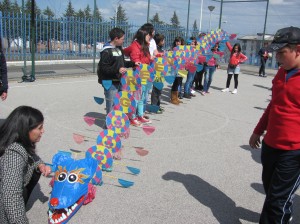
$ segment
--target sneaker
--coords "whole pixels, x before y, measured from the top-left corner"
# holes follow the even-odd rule
[[[139,122],[137,118],[135,118],[130,120],[130,124],[133,126],[140,127],[142,125],[140,121]]]
[[[158,114],[162,114],[164,112],[160,109],[157,110],[159,111],[155,112]]]
[[[196,97],[196,95],[192,93],[190,93],[191,98],[192,97]]]
[[[145,117],[142,116],[137,118],[140,123],[148,123],[148,124],[152,122],[150,120],[145,118]]]
[[[225,88],[225,89],[220,90],[223,92],[229,92],[229,88]]]
[[[206,92],[205,91],[201,91],[200,94],[203,96],[205,96]]]
[[[159,110],[161,110],[163,113],[165,111],[161,106]]]
[[[232,92],[232,94],[237,94],[237,89],[234,89]]]
[[[146,119],[150,119],[150,117],[144,114],[143,117]]]
[[[262,74],[259,74],[259,77],[262,77]]]
[[[192,89],[191,90],[191,94],[194,94],[196,91]]]
[[[183,97],[186,98],[191,99],[191,96],[188,94],[184,93]]]

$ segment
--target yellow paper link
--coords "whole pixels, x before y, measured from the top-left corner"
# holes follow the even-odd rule
[[[184,78],[187,76],[188,72],[189,71],[183,70],[178,70],[178,75],[179,75]]]

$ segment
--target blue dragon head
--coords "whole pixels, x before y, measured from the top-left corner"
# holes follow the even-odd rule
[[[101,184],[102,174],[101,168],[99,168],[97,160],[90,158],[86,158],[78,160],[71,158],[71,153],[59,152],[53,156],[52,163],[52,170],[55,174],[54,175],[54,181],[53,188],[49,202],[48,219],[48,223],[58,223],[62,224],[67,223],[70,219],[80,208],[83,204],[87,198],[90,182],[93,184]]]

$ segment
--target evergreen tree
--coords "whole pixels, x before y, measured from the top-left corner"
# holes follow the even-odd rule
[[[88,19],[92,17],[91,10],[89,6],[88,4],[84,11],[85,17]]]
[[[117,18],[115,14],[115,16],[110,18],[111,20],[116,22],[116,24],[120,23],[121,24],[127,24],[128,19],[126,15],[125,10],[121,5],[122,4],[120,4],[117,9]]]
[[[85,16],[85,12],[81,9],[80,8],[76,14],[77,17],[84,18]]]
[[[17,0],[15,0],[13,4],[11,6],[11,11],[18,14],[21,13],[21,8],[18,4]]]
[[[65,14],[62,14],[66,17],[71,17],[75,16],[75,11],[72,5],[71,0],[69,0],[69,2],[67,8],[65,12]]]
[[[44,15],[49,19],[54,17],[55,16],[53,11],[49,8],[49,6],[47,6],[47,8],[43,11],[43,15]]]
[[[31,14],[31,8],[32,2],[31,0],[27,0],[25,4],[25,10],[24,8],[25,14]],[[34,11],[35,15],[41,15],[41,11],[36,3],[36,1],[34,1],[35,5],[34,3]]]
[[[150,22],[154,24],[162,25],[165,23],[159,19],[159,16],[157,12],[153,17],[154,18],[150,19]]]
[[[171,25],[177,27],[181,26],[180,25],[180,23],[177,15],[175,11],[174,12],[173,17],[171,19]]]
[[[196,20],[195,20],[193,25],[193,29],[192,36],[197,36],[198,32],[198,29]]]
[[[97,5],[96,6],[96,12],[95,16],[96,20],[102,21],[103,19],[100,11]]]
[[[11,7],[12,5],[10,0],[3,0],[3,4],[2,2],[0,6],[0,11],[5,12],[11,12]]]

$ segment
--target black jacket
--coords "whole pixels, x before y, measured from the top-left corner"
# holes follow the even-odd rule
[[[7,92],[8,87],[7,72],[7,67],[6,60],[4,54],[2,50],[0,50],[0,82],[1,80],[0,85],[0,94],[1,96],[3,92]]]
[[[114,47],[108,44],[104,46],[104,47],[100,53],[99,70],[101,74],[102,78],[102,80],[111,80],[116,82],[120,81],[121,75],[120,73],[119,75],[119,69],[122,67],[126,67],[126,68],[135,66],[135,63],[131,61],[125,61],[124,55],[122,47]]]

